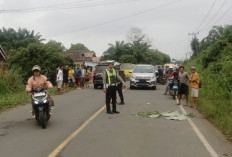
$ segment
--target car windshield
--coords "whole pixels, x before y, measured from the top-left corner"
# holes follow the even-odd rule
[[[133,65],[131,64],[122,64],[121,67],[121,69],[133,69]]]
[[[151,66],[135,66],[133,73],[154,73],[154,68]]]
[[[95,72],[99,73],[103,73],[103,71],[109,66],[105,65],[100,65],[96,66]]]

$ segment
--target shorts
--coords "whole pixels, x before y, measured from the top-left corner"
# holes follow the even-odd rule
[[[191,88],[191,97],[196,97],[197,98],[199,94],[199,89],[197,88]]]
[[[184,95],[188,96],[189,94],[189,86],[183,83],[179,86],[178,93],[178,95]]]
[[[62,88],[63,81],[57,81],[57,88]]]

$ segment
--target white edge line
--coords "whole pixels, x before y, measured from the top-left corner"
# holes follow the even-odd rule
[[[197,135],[205,147],[212,157],[219,157],[219,156],[213,148],[206,139],[199,129],[195,124],[189,117],[187,120],[192,128],[193,128],[194,131]],[[181,105],[179,105],[179,106],[181,110],[184,114],[188,114],[187,113],[183,106]]]

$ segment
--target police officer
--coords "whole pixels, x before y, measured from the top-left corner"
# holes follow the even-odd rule
[[[103,90],[105,94],[106,92],[106,111],[108,114],[112,114],[117,113],[115,114],[121,113],[116,110],[116,96],[117,84],[117,80],[118,80],[123,83],[124,87],[126,87],[126,84],[113,67],[114,65],[114,63],[113,62],[109,62],[108,68],[103,71]],[[110,106],[111,98],[112,100],[112,106],[113,104],[112,112]]]
[[[123,83],[119,81],[118,85],[117,86],[118,93],[121,101],[119,104],[120,105],[124,105],[125,104],[124,101],[123,92],[122,91],[123,87]],[[122,81],[126,82],[126,75],[125,75],[123,70],[119,70],[119,76],[124,80]]]

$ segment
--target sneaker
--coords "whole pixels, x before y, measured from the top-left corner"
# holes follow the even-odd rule
[[[36,118],[35,114],[33,114],[32,117],[34,120]]]

